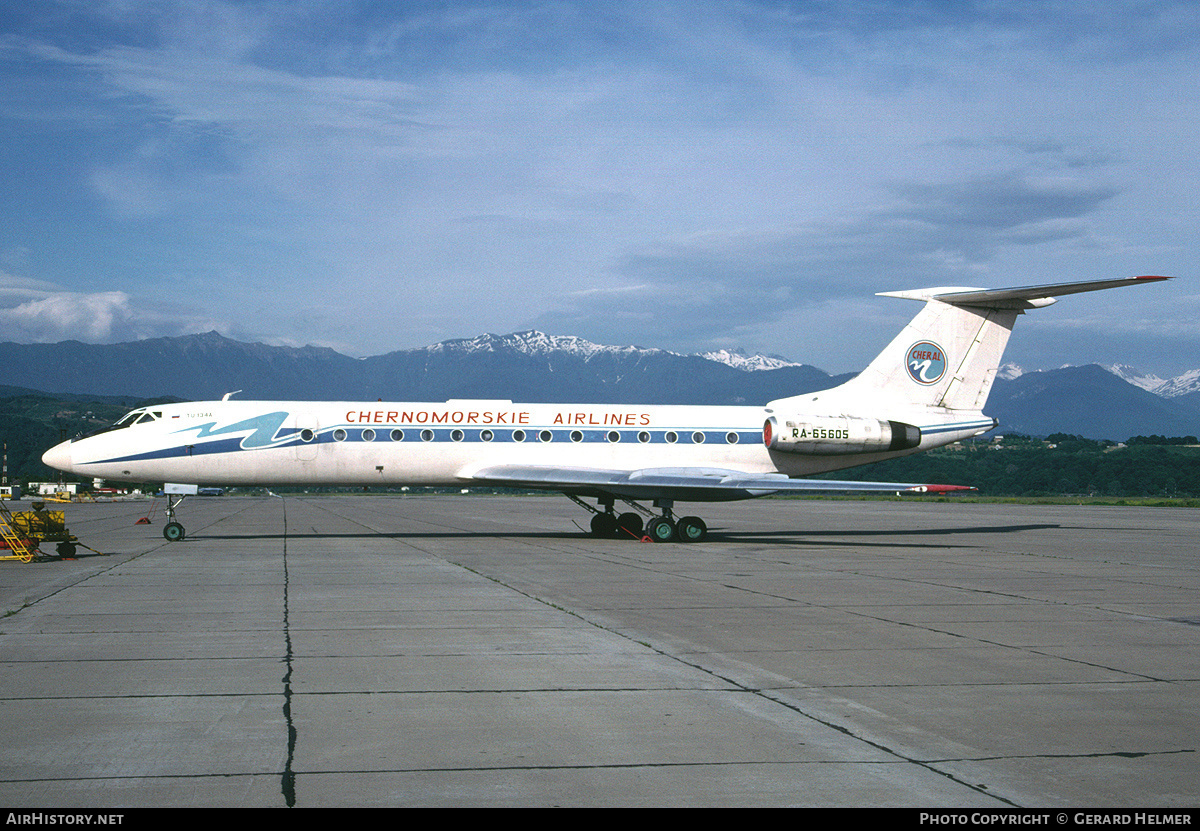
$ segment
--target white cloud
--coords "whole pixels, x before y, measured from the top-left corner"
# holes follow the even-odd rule
[[[61,290],[62,287],[51,283],[0,271],[0,306],[44,297]]]
[[[63,292],[24,302],[14,307],[0,310],[0,327],[20,342],[53,342],[68,339],[74,339],[93,342],[107,342],[118,328],[125,330],[132,317],[129,296],[120,290],[87,295]]]
[[[188,309],[178,309],[171,313],[153,310],[123,291],[107,291],[87,293],[67,291],[48,283],[0,273],[0,328],[5,340],[22,343],[73,340],[96,343],[106,343],[215,330],[228,333],[232,328],[228,321],[212,318]]]

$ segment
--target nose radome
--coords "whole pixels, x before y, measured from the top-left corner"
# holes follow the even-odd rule
[[[42,457],[42,462],[48,466],[66,472],[71,472],[71,453],[70,442],[63,442],[51,448],[44,453]]]

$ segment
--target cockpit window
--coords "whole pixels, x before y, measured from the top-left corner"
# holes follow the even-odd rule
[[[150,423],[162,418],[162,411],[149,411],[145,409],[137,409],[125,414],[111,425],[78,437],[92,436],[132,426],[136,424]]]
[[[136,410],[125,414],[114,423],[94,431],[81,434],[75,438],[85,438],[129,427],[137,422],[139,417],[146,411],[142,410]]]
[[[161,417],[161,412],[151,412],[144,409],[139,409],[130,412],[124,415],[106,430],[113,430],[125,428],[137,424],[149,423]]]
[[[110,429],[119,429],[131,426],[136,423],[145,412],[144,410],[136,410],[128,413],[120,418],[112,425]]]

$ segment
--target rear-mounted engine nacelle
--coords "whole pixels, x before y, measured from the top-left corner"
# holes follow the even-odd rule
[[[904,450],[919,447],[922,433],[918,427],[901,422],[849,416],[831,417],[796,416],[783,418],[772,416],[765,421],[763,432],[764,443],[770,450],[811,455],[834,455]]]

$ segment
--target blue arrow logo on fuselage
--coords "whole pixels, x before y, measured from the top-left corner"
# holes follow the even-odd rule
[[[241,421],[230,425],[214,429],[215,421],[196,427],[190,427],[180,431],[197,430],[196,439],[252,430],[251,434],[243,438],[240,444],[241,449],[258,449],[275,446],[283,440],[276,440],[276,435],[289,415],[287,412],[272,412]]]

